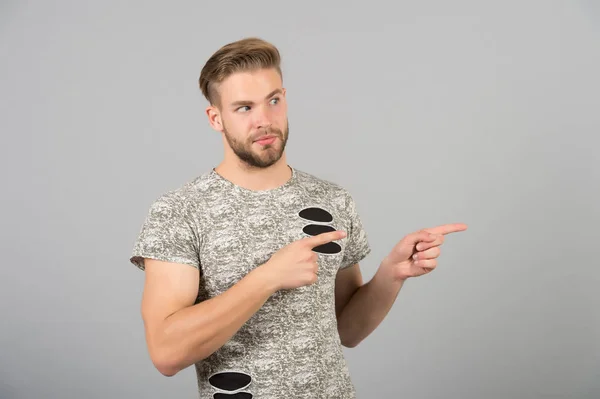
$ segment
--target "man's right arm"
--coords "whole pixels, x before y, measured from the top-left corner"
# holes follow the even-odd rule
[[[313,248],[344,237],[345,232],[333,231],[295,241],[282,248],[272,255],[267,262],[250,271],[246,276],[222,294],[195,304],[199,285],[199,269],[190,265],[155,260],[145,257],[145,283],[142,302],[142,311],[149,354],[156,368],[164,375],[171,376],[209,356],[222,346],[260,309],[273,293],[281,289],[292,289],[315,283],[317,279],[318,257]]]
[[[145,259],[145,282],[141,309],[147,345],[151,359],[156,368],[165,376],[172,376],[191,365],[206,358],[226,343],[263,305],[277,289],[262,267],[257,267],[224,293],[194,305],[197,296],[200,276],[198,269],[188,265]]]

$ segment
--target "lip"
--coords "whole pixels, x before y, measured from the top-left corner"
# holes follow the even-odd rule
[[[265,136],[261,136],[254,141],[255,142],[267,140],[273,139],[277,137],[278,136],[272,135],[263,135]]]
[[[258,139],[253,142],[256,143],[260,145],[269,145],[273,143],[274,143],[277,138],[277,136],[270,135],[268,136],[262,136]]]

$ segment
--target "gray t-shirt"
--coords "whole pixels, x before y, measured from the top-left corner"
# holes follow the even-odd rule
[[[335,184],[291,167],[292,177],[283,185],[272,190],[252,191],[235,185],[218,174],[214,169],[196,178],[177,189],[163,194],[152,204],[134,246],[131,262],[143,270],[143,257],[190,265],[201,271],[197,302],[211,298],[226,291],[253,269],[267,261],[274,252],[294,241],[320,232],[326,227],[345,230],[348,237],[315,249],[319,255],[318,281],[310,286],[275,292],[227,343],[209,357],[195,365],[200,399],[227,397],[216,393],[229,391],[248,392],[228,397],[269,399],[296,398],[355,398],[355,391],[343,353],[338,332],[334,305],[335,279],[337,271],[361,261],[371,250],[353,199],[347,190]]]

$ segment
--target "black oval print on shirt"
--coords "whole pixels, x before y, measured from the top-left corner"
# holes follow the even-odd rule
[[[325,210],[317,207],[312,207],[310,208],[305,208],[298,213],[300,217],[307,220],[319,223],[331,223],[333,220],[333,216]],[[333,226],[326,224],[310,224],[303,227],[303,232],[308,235],[313,236],[337,230]],[[335,254],[341,252],[341,246],[333,241],[325,244],[314,247],[313,251],[323,254]]]
[[[316,207],[312,207],[310,208],[306,208],[299,212],[299,216],[310,221],[324,223],[329,223],[333,221],[333,217],[330,213],[323,209]]]
[[[220,390],[229,391],[235,391],[247,387],[251,383],[251,379],[250,375],[244,373],[238,372],[221,372],[215,374],[209,378],[210,385]]]
[[[331,226],[327,225],[322,225],[308,224],[310,225],[306,225],[303,229],[303,232],[309,235],[313,236],[327,232],[330,232],[335,231],[335,228]]]
[[[213,396],[214,399],[252,399],[253,397],[254,396],[250,393],[244,392],[239,392],[234,394],[224,393],[215,393]]]
[[[325,244],[314,247],[313,250],[314,251],[318,253],[325,254],[336,254],[340,252],[341,252],[341,246],[338,244],[334,242],[330,242]]]

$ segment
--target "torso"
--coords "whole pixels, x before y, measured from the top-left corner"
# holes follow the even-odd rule
[[[202,398],[212,398],[216,390],[210,383],[210,377],[218,373],[233,371],[249,377],[243,383],[233,379],[234,374],[224,375],[221,383],[250,384],[243,390],[260,399],[273,398],[353,398],[355,394],[343,354],[337,329],[334,294],[336,273],[343,263],[347,238],[336,242],[342,247],[339,253],[319,254],[318,281],[312,285],[290,290],[280,290],[270,297],[266,302],[225,345],[203,361],[196,364],[199,391]],[[289,243],[307,236],[303,229],[308,224],[327,224],[336,229],[348,230],[351,226],[345,207],[348,200],[347,193],[338,186],[297,170],[293,171],[292,180],[277,189],[260,192],[249,191],[234,185],[213,171],[195,180],[185,188],[191,208],[190,212],[198,229],[201,272],[198,302],[217,296],[230,288],[252,270],[267,261],[273,253]],[[301,212],[308,208],[319,208],[329,213],[334,220],[329,223],[315,223],[301,217]]]

